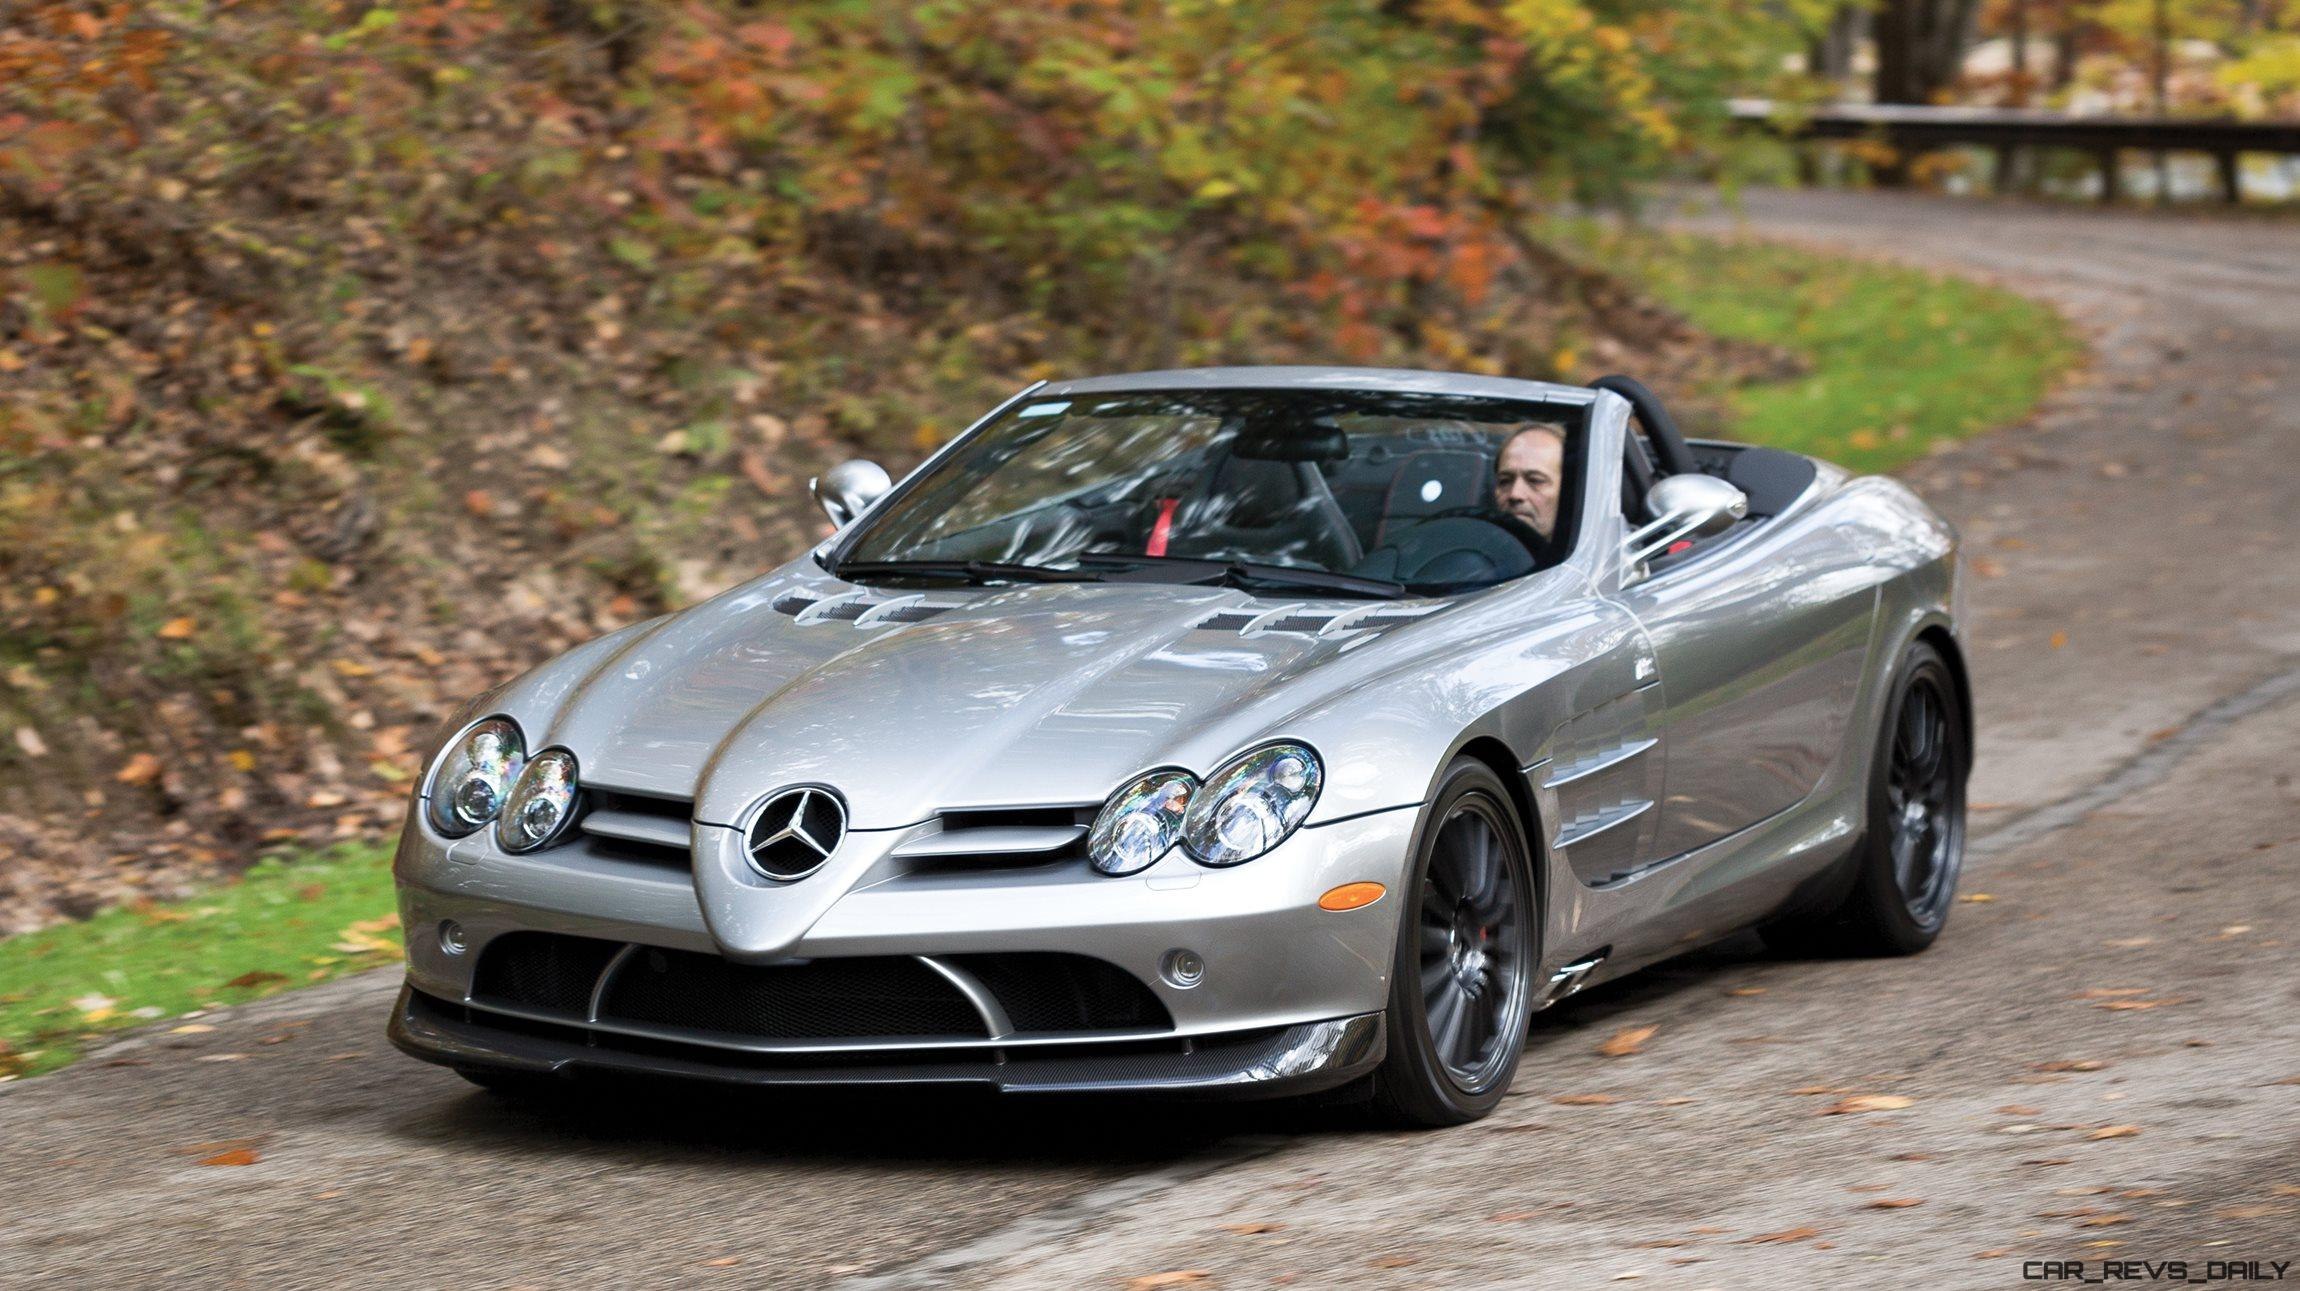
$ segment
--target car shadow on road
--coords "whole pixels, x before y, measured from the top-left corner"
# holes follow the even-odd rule
[[[417,1141],[451,1140],[485,1150],[648,1158],[812,1162],[1146,1169],[1197,1157],[1242,1140],[1400,1132],[1372,1117],[1364,1103],[1340,1096],[1291,1101],[1242,1102],[1109,1096],[1001,1096],[994,1093],[894,1087],[852,1092],[666,1082],[581,1083],[547,1096],[507,1096],[472,1088],[411,1100],[393,1117],[391,1129]],[[1769,960],[1753,937],[1729,941],[1585,993],[1534,1019],[1517,1092],[1541,1092],[1544,1056],[1563,1057],[1584,1048],[1587,1033],[1632,1010],[1645,1013],[1683,993],[1717,989],[1719,977]]]

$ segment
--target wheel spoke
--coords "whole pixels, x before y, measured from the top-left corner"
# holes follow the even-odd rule
[[[1432,1035],[1438,1055],[1451,1066],[1463,1024],[1465,1012],[1470,1002],[1455,982],[1444,989],[1430,1019]]]

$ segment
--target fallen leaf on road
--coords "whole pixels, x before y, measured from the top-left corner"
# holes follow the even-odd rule
[[[728,1256],[730,1257],[721,1257],[700,1261],[701,1266],[713,1268],[724,1268],[736,1266],[741,1262],[739,1257]]]
[[[2093,1228],[2116,1226],[2132,1222],[2132,1217],[2124,1214],[2106,1214],[2080,1220],[2078,1226]]]
[[[2090,1072],[2102,1070],[2108,1065],[2104,1062],[2095,1060],[2054,1060],[2030,1065],[2032,1070],[2042,1072]]]
[[[269,1136],[254,1136],[196,1143],[168,1149],[173,1155],[203,1157],[231,1151],[258,1149],[268,1142]]]
[[[2073,1158],[2033,1158],[2022,1160],[2020,1164],[2027,1166],[2048,1167],[2067,1165],[2072,1163]]]
[[[1821,1230],[1809,1227],[1797,1227],[1778,1232],[1758,1235],[1742,1240],[1741,1244],[1777,1244],[1804,1241],[1821,1235]]]
[[[1767,988],[1759,987],[1735,987],[1724,992],[1729,996],[1736,997],[1753,997],[1767,993]]]
[[[2110,1000],[2098,1002],[2093,1007],[2113,1011],[2137,1011],[2182,1004],[2189,1002],[2186,997],[2148,1000],[2142,999]]]
[[[1996,897],[1992,894],[1983,892],[1974,892],[1961,895],[1957,899],[1964,903],[1986,903],[1995,901]]]
[[[1638,1054],[1658,1030],[1657,1024],[1627,1028],[1619,1031],[1598,1046],[1596,1053],[1609,1057],[1623,1057]]]
[[[2049,639],[2050,648],[2057,650],[2067,646],[2069,639],[2069,634],[2064,630],[2056,630]]]
[[[2072,997],[2081,1000],[2091,1000],[2143,996],[2149,993],[2150,988],[2089,988]]]
[[[2141,1133],[2141,1127],[2134,1125],[2113,1125],[2096,1130],[2086,1136],[2090,1140],[2102,1140],[2136,1136]]]
[[[250,989],[271,984],[284,983],[290,979],[284,974],[268,970],[254,970],[234,978],[224,983],[225,988]]]
[[[1219,1225],[1226,1231],[1243,1235],[1261,1234],[1279,1231],[1285,1227],[1282,1223],[1268,1222],[1251,1222]]]
[[[1901,1110],[1912,1106],[1914,1100],[1906,1096],[1892,1095],[1861,1095],[1842,1100],[1822,1110],[1819,1115],[1837,1115]]]
[[[1888,1210],[1910,1208],[1924,1204],[1922,1199],[1910,1198],[1900,1198],[1898,1199],[1879,1199],[1868,1202],[1865,1208],[1872,1209],[1884,1209]]]
[[[1555,1097],[1552,1101],[1558,1105],[1571,1106],[1600,1106],[1616,1104],[1618,1100],[1615,1096],[1604,1094],[1574,1094]]]
[[[202,1159],[197,1163],[203,1166],[213,1166],[232,1167],[253,1165],[261,1160],[260,1154],[251,1148],[239,1148],[218,1153]]]
[[[1998,1107],[1997,1112],[2001,1114],[2026,1117],[2040,1115],[2041,1109],[2034,1107],[2022,1105],[2007,1105]]]
[[[170,620],[159,628],[156,633],[158,637],[168,640],[187,640],[197,633],[197,622],[189,617],[179,617]]]

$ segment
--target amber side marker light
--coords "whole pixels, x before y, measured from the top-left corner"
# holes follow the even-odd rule
[[[1379,900],[1385,895],[1386,889],[1382,884],[1373,882],[1357,882],[1339,886],[1328,891],[1319,898],[1318,904],[1321,909],[1329,911],[1346,911],[1365,907]]]

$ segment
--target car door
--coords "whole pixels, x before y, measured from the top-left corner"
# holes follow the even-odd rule
[[[1650,634],[1660,679],[1659,728],[1666,750],[1666,780],[1653,850],[1656,859],[1668,859],[1716,842],[1790,808],[1811,793],[1845,739],[1874,618],[1875,584],[1860,572],[1860,552],[1835,528],[1789,516],[1742,524],[1615,593]]]

